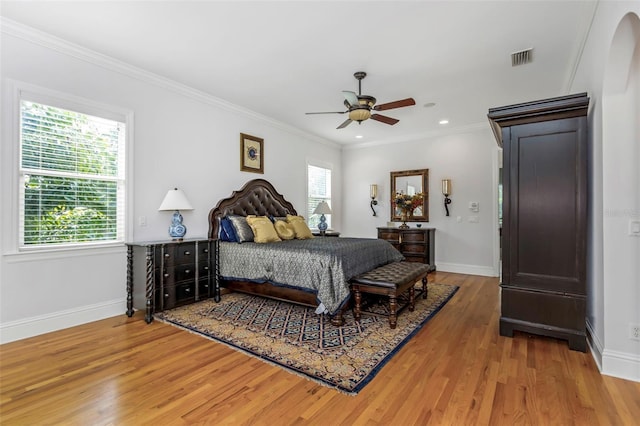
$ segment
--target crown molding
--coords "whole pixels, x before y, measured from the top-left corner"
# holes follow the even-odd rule
[[[154,85],[190,98],[202,103],[206,104],[259,121],[284,131],[333,148],[340,149],[341,145],[333,141],[324,139],[259,113],[216,97],[210,94],[140,68],[52,35],[0,16],[0,32],[44,47],[89,63]]]

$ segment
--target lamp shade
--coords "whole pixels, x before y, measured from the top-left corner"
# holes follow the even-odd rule
[[[371,184],[370,187],[370,197],[373,199],[377,198],[377,184]]]
[[[450,179],[443,179],[442,182],[442,194],[446,196],[451,195],[452,191],[451,193],[452,188],[451,181]]]
[[[187,210],[193,210],[192,206],[186,197],[183,191],[175,188],[168,191],[159,208],[157,209],[160,211]]]
[[[321,201],[317,206],[313,212],[313,214],[331,214],[332,212],[330,207],[326,201]]]

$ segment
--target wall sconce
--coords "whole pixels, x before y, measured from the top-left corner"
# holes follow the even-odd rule
[[[443,179],[442,182],[442,192],[445,197],[444,200],[444,204],[446,212],[446,216],[450,216],[448,206],[451,202],[449,195],[451,195],[452,187],[451,180],[449,179]]]
[[[378,204],[377,199],[376,201],[377,195],[377,184],[373,184],[371,185],[370,186],[370,193],[371,201],[370,206],[373,212],[373,216],[377,216],[376,212],[373,206]]]
[[[183,191],[176,188],[169,190],[158,209],[160,211],[174,211],[171,224],[169,228],[169,234],[173,240],[181,241],[186,233],[186,228],[183,224],[183,218],[179,211],[180,210],[193,210],[192,206],[186,197]]]

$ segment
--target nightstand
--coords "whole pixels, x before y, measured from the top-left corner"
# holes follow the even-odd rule
[[[324,237],[338,237],[340,236],[340,232],[335,231],[331,230],[327,230],[324,234]],[[316,237],[321,237],[323,236],[319,230],[315,230],[311,233]]]
[[[147,323],[153,322],[153,313],[202,300],[214,296],[216,301],[220,300],[219,288],[214,270],[217,240],[197,239],[188,240],[127,243],[127,316],[133,316],[134,252],[144,252],[145,258],[146,292],[145,290],[146,308],[145,319]]]

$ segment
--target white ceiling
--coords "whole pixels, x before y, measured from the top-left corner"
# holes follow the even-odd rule
[[[488,108],[567,94],[595,8],[594,1],[241,1],[1,1],[0,15],[186,85],[329,140],[344,144],[399,141],[445,131],[439,120],[448,119],[447,129],[471,127],[485,122]],[[416,106],[382,112],[401,121],[393,126],[370,120],[337,130],[347,115],[304,115],[313,111],[345,111],[341,90],[357,91],[356,71],[367,71],[361,93],[376,97],[379,104],[413,96]],[[534,63],[512,68],[510,53],[533,47]],[[431,101],[437,104],[429,109],[423,106]]]

